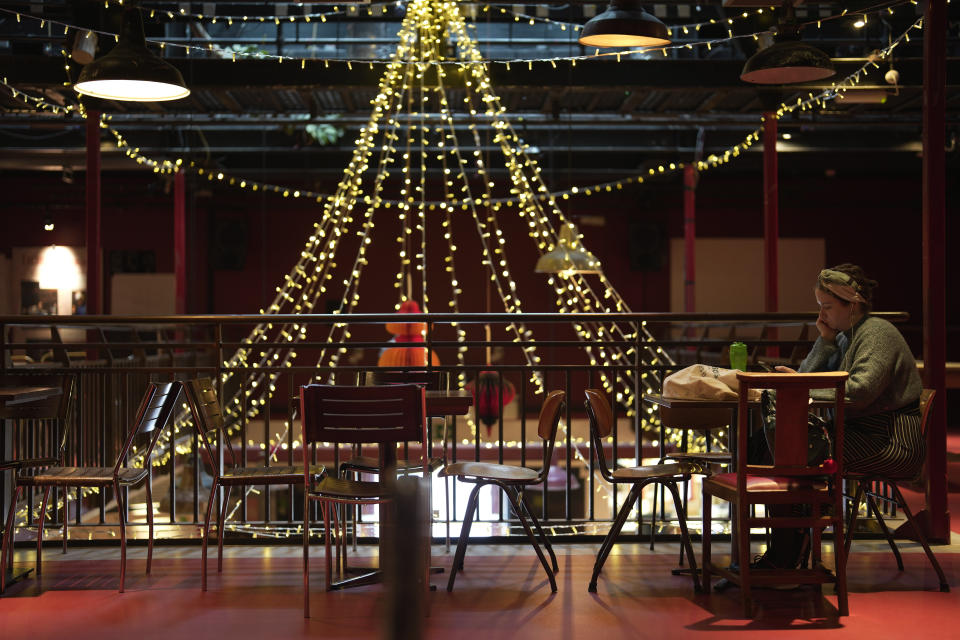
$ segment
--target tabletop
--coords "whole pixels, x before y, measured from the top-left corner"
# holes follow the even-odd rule
[[[32,386],[0,386],[0,406],[13,406],[33,402],[50,398],[62,394],[62,388],[58,387]]]

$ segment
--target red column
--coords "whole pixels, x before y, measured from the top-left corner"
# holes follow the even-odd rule
[[[684,213],[684,232],[685,252],[684,275],[684,312],[693,312],[695,308],[695,227],[696,213],[695,209],[696,171],[693,165],[688,164],[684,168],[684,197],[683,201]]]
[[[103,313],[103,284],[101,250],[101,166],[100,141],[100,112],[88,110],[86,122],[86,202],[87,313],[95,315]]]
[[[174,259],[175,281],[175,313],[181,315],[186,313],[186,243],[185,198],[185,182],[183,172],[178,171],[174,175]]]
[[[763,116],[763,177],[764,199],[764,242],[763,246],[764,272],[764,311],[769,312],[778,312],[778,189],[777,120],[774,112],[765,112]],[[779,356],[779,349],[775,347],[767,347],[766,355],[773,357]],[[767,338],[776,339],[777,333],[775,329],[767,333]]]
[[[923,35],[924,39],[923,92],[922,226],[923,246],[922,268],[923,292],[923,351],[925,386],[937,390],[926,432],[927,447],[926,501],[928,517],[922,520],[929,528],[929,538],[945,542],[950,540],[950,524],[947,495],[945,383],[945,154],[946,4],[944,0],[928,0],[925,11]]]

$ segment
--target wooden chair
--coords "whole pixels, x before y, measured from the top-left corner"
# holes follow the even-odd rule
[[[539,471],[520,466],[479,462],[457,462],[446,466],[440,473],[445,477],[455,477],[460,481],[474,484],[468,500],[455,555],[446,590],[452,592],[457,572],[463,569],[464,558],[481,488],[488,485],[498,486],[509,500],[548,577],[553,592],[557,591],[555,574],[559,569],[555,554],[535,515],[527,506],[522,493],[526,487],[546,482],[553,454],[558,425],[566,394],[562,391],[551,391],[546,397],[539,415],[538,434],[542,441],[543,455],[542,464]],[[548,564],[526,518],[531,520],[550,556],[552,565]]]
[[[209,378],[188,380],[184,385],[202,455],[213,477],[213,482],[208,500],[202,538],[201,585],[203,591],[207,590],[207,552],[212,513],[218,491],[222,487],[224,492],[217,522],[217,572],[222,572],[223,540],[231,488],[270,485],[304,486],[304,465],[286,466],[254,467],[244,466],[242,458],[234,448],[227,430],[215,386]],[[222,468],[213,448],[218,440],[223,443],[229,459]],[[316,480],[325,474],[325,468],[321,465],[310,465],[310,474]]]
[[[14,445],[13,458],[8,460],[0,460],[0,474],[11,470],[14,474],[24,469],[39,468],[62,463],[73,406],[73,389],[75,385],[75,377],[71,375],[47,375],[12,374],[0,376],[0,387],[44,387],[61,388],[61,394],[19,405],[0,406],[0,420],[8,420],[15,424],[10,441]],[[13,566],[13,545],[11,540],[5,566]],[[66,552],[68,518],[64,517],[63,547]],[[6,571],[0,573],[0,594],[6,587]],[[11,502],[15,503],[11,486]]]
[[[601,476],[615,487],[619,484],[631,484],[630,491],[621,506],[607,535],[604,539],[598,552],[588,590],[594,594],[597,590],[597,580],[617,538],[634,506],[640,499],[643,488],[650,484],[661,485],[671,493],[678,516],[681,533],[681,542],[687,551],[695,590],[700,591],[700,585],[695,558],[687,529],[685,514],[677,488],[677,482],[688,479],[691,470],[697,468],[688,461],[631,467],[616,467],[614,454],[614,469],[608,465],[605,452],[605,440],[613,431],[613,415],[610,405],[601,391],[596,389],[587,389],[585,404],[589,420],[591,438]]]
[[[422,386],[414,384],[359,387],[311,384],[301,387],[301,418],[306,455],[316,453],[316,442],[347,443],[377,443],[380,447],[379,482],[367,482],[327,476],[315,485],[313,476],[305,474],[303,554],[304,590],[304,616],[309,618],[309,541],[311,500],[319,502],[325,525],[326,579],[328,590],[370,583],[373,573],[333,583],[333,563],[331,551],[331,519],[337,504],[355,505],[385,504],[393,499],[396,480],[396,446],[398,442],[414,441],[426,444],[425,392]],[[390,525],[390,513],[385,508],[381,513],[381,532]],[[426,446],[421,446],[421,468],[427,477]],[[427,584],[426,572],[430,569],[425,566],[424,579]]]
[[[151,571],[153,540],[153,517],[151,453],[175,407],[181,386],[179,382],[149,383],[136,415],[133,427],[120,451],[113,467],[77,467],[57,465],[39,469],[21,469],[16,475],[15,494],[8,518],[3,553],[5,559],[11,541],[16,501],[25,487],[43,487],[44,491],[38,519],[36,574],[41,575],[42,536],[47,502],[52,487],[98,488],[102,490],[112,486],[117,504],[121,543],[121,566],[119,592],[124,592],[126,565],[126,525],[127,507],[124,490],[146,480],[146,511],[149,533],[146,573]],[[138,452],[143,451],[143,467],[129,466],[128,456],[136,442]],[[0,570],[5,571],[5,562]]]
[[[902,558],[893,536],[880,511],[877,500],[891,501],[890,497],[876,493],[874,488],[878,483],[890,487],[893,492],[892,500],[903,512],[914,534],[924,550],[931,565],[939,578],[941,592],[949,592],[949,586],[942,568],[932,551],[921,529],[900,490],[899,484],[915,481],[916,477],[876,474],[864,474],[853,472],[848,472],[843,476],[848,482],[856,484],[856,493],[851,506],[844,551],[848,557],[857,519],[860,502],[865,497],[869,508],[877,520],[894,554],[899,570],[904,571]],[[925,436],[935,391],[931,389],[923,389],[920,401],[922,431]]]
[[[705,591],[709,593],[711,573],[718,573],[740,587],[745,617],[752,617],[752,588],[756,585],[799,584],[835,583],[840,615],[848,615],[842,509],[843,406],[846,372],[788,374],[739,372],[737,376],[740,383],[738,421],[736,472],[713,475],[703,481],[703,582]],[[782,569],[750,569],[750,530],[758,527],[811,528],[812,568]],[[776,439],[773,465],[751,465],[746,458],[748,430],[748,390],[755,388],[775,389],[776,393]],[[831,388],[835,391],[834,465],[807,465],[808,439],[807,417],[810,389]],[[711,557],[711,504],[714,497],[730,501],[739,570],[712,564]],[[808,516],[752,516],[750,507],[757,505],[807,505],[810,511]],[[832,527],[835,546],[835,572],[831,573],[823,566],[821,556],[821,537],[825,527]]]

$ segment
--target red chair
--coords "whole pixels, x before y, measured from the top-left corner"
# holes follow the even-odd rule
[[[103,490],[112,486],[117,504],[121,543],[121,566],[119,592],[124,592],[126,565],[126,489],[145,481],[146,497],[146,511],[149,533],[146,573],[150,573],[152,560],[153,534],[152,468],[150,462],[153,449],[174,410],[181,386],[179,382],[149,383],[135,418],[133,427],[120,451],[114,467],[89,467],[51,466],[39,470],[23,469],[16,476],[15,493],[7,523],[7,530],[4,540],[3,559],[7,556],[11,539],[16,502],[24,487],[42,487],[44,491],[38,519],[36,574],[41,575],[42,535],[47,501],[52,487],[97,488]],[[143,451],[143,467],[130,466],[128,457],[132,450]],[[0,571],[6,571],[5,562],[0,562]]]
[[[843,405],[847,372],[783,374],[739,372],[737,376],[740,383],[738,420],[736,472],[712,475],[703,481],[703,581],[705,592],[710,593],[710,575],[716,572],[740,587],[745,617],[752,617],[752,588],[756,585],[799,584],[835,583],[840,615],[848,615],[842,507]],[[750,569],[750,529],[765,527],[811,528],[813,532],[811,538],[812,568],[782,569]],[[773,465],[752,465],[746,461],[748,429],[748,391],[755,388],[776,390],[776,439]],[[835,423],[833,464],[808,465],[808,410],[810,389],[830,388],[835,391]],[[740,570],[713,564],[711,558],[711,504],[714,497],[731,502],[734,535]],[[751,505],[806,505],[809,516],[751,516]],[[822,565],[821,546],[822,532],[827,526],[833,529],[835,552],[835,570],[832,574]]]
[[[368,482],[327,476],[315,484],[313,475],[305,474],[303,551],[304,593],[304,616],[309,618],[309,542],[311,501],[319,501],[325,527],[326,576],[328,590],[360,585],[379,579],[378,572],[333,583],[333,561],[331,551],[331,524],[336,505],[381,505],[391,502],[395,493],[397,463],[396,446],[398,442],[414,441],[422,443],[420,464],[425,478],[428,474],[425,392],[422,386],[414,384],[360,387],[312,384],[301,387],[301,416],[305,454],[315,456],[317,441],[338,444],[377,443],[380,448],[379,482]],[[389,509],[381,511],[381,534],[390,521]],[[429,567],[425,565],[423,577],[425,585],[429,583],[427,575]]]
[[[226,428],[215,386],[209,378],[188,380],[184,385],[202,455],[211,471],[213,482],[208,500],[202,538],[202,590],[207,590],[207,552],[212,513],[218,490],[223,487],[222,507],[218,516],[217,539],[217,571],[222,573],[223,540],[231,488],[238,487],[273,485],[304,486],[304,465],[289,466],[251,467],[244,466],[241,458],[234,448]],[[218,439],[223,442],[229,458],[223,468],[210,445]],[[325,474],[325,468],[321,465],[310,465],[310,474],[317,480]]]
[[[850,519],[847,527],[846,552],[848,557],[857,519],[860,502],[865,498],[870,509],[877,520],[894,554],[899,570],[904,571],[903,561],[898,548],[877,504],[877,500],[893,501],[902,510],[918,541],[924,550],[931,565],[939,579],[941,592],[949,592],[949,587],[944,572],[929,545],[927,540],[902,494],[898,484],[914,482],[916,477],[878,474],[863,474],[848,472],[844,477],[850,483],[856,483],[856,493],[851,506]],[[935,391],[931,389],[923,389],[920,401],[922,431],[925,435]],[[876,493],[873,488],[878,485],[890,487],[894,494],[892,498]]]

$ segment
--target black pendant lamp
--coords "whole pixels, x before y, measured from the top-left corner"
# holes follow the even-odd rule
[[[772,45],[759,51],[746,61],[740,76],[741,80],[756,84],[774,85],[812,82],[830,77],[837,73],[828,55],[819,49],[800,41],[799,28],[796,22],[792,3],[788,0],[783,3],[783,13]]]
[[[587,22],[582,29],[578,42],[583,45],[601,47],[654,47],[670,44],[669,30],[666,25],[654,16],[643,9],[639,0],[611,0],[607,9]]]
[[[96,98],[123,101],[151,102],[173,100],[183,98],[190,94],[181,74],[176,68],[147,49],[141,12],[137,6],[124,8],[122,24],[117,43],[112,50],[84,67],[74,88],[78,93]]]

